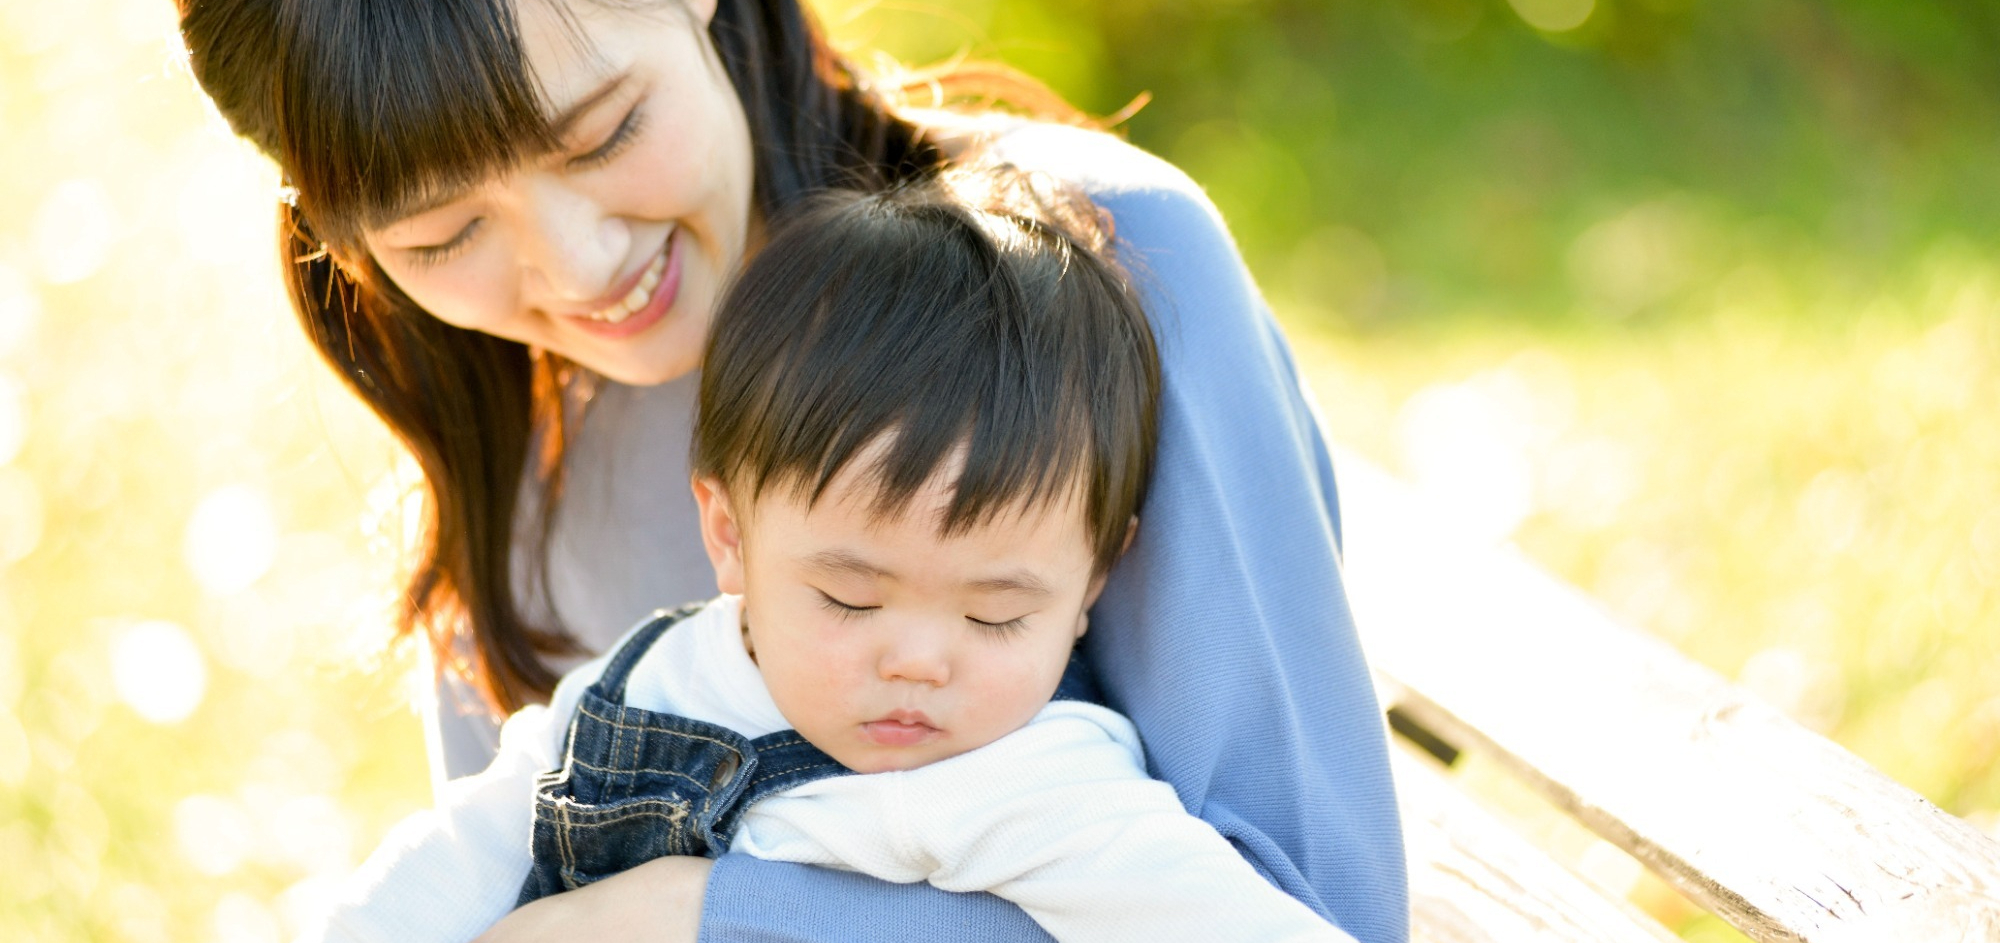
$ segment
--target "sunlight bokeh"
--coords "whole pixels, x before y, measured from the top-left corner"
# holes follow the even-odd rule
[[[286,315],[272,241],[276,170],[229,133],[185,76],[172,3],[87,0],[72,5],[10,4],[0,14],[0,162],[13,171],[0,180],[0,873],[0,938],[11,940],[284,940],[387,824],[428,796],[418,729],[400,694],[410,660],[383,650],[382,603],[394,561],[371,548],[365,500],[394,466],[390,440],[321,367]]]
[[[111,678],[119,699],[142,718],[155,724],[172,725],[186,719],[200,704],[206,692],[208,676],[204,658],[184,629],[170,622],[156,619],[127,627],[116,635],[111,656]]]

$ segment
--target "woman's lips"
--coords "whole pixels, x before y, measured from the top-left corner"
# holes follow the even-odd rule
[[[624,298],[590,316],[569,316],[570,322],[597,336],[612,339],[627,337],[644,330],[661,320],[676,300],[683,266],[684,244],[680,229],[675,228],[662,251],[640,274]]]

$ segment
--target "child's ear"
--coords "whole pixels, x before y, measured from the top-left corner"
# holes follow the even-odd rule
[[[694,475],[691,480],[691,487],[697,504],[702,538],[714,570],[718,589],[724,593],[741,595],[744,591],[744,571],[741,518],[737,515],[723,481],[712,476]]]
[[[1084,612],[1079,619],[1076,636],[1080,639],[1088,629],[1088,609],[1094,605],[1104,589],[1109,574],[1106,572],[1095,575],[1088,586],[1083,606]],[[1138,519],[1136,515],[1130,519],[1125,537],[1120,550],[1120,557],[1129,549],[1137,531]]]

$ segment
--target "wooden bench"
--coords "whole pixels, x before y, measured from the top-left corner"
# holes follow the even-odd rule
[[[1590,599],[1506,548],[1476,545],[1431,516],[1401,483],[1355,455],[1339,457],[1347,587],[1392,729],[1392,753],[1409,854],[1414,939],[1428,943],[1531,940],[1656,943],[1677,937],[1618,896],[1580,878],[1460,789],[1447,760],[1497,767],[1754,941],[2000,942],[2000,844],[1657,639],[1619,624]]]

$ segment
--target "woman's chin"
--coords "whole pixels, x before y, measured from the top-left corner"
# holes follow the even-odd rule
[[[694,372],[699,363],[693,358],[676,357],[666,362],[627,362],[584,365],[605,378],[624,385],[638,387],[657,386],[683,378]]]
[[[680,379],[696,371],[699,366],[703,337],[689,329],[693,326],[678,319],[680,312],[675,311],[643,333],[611,342],[591,344],[589,349],[570,356],[571,360],[605,378],[624,385],[640,387],[660,385]]]

